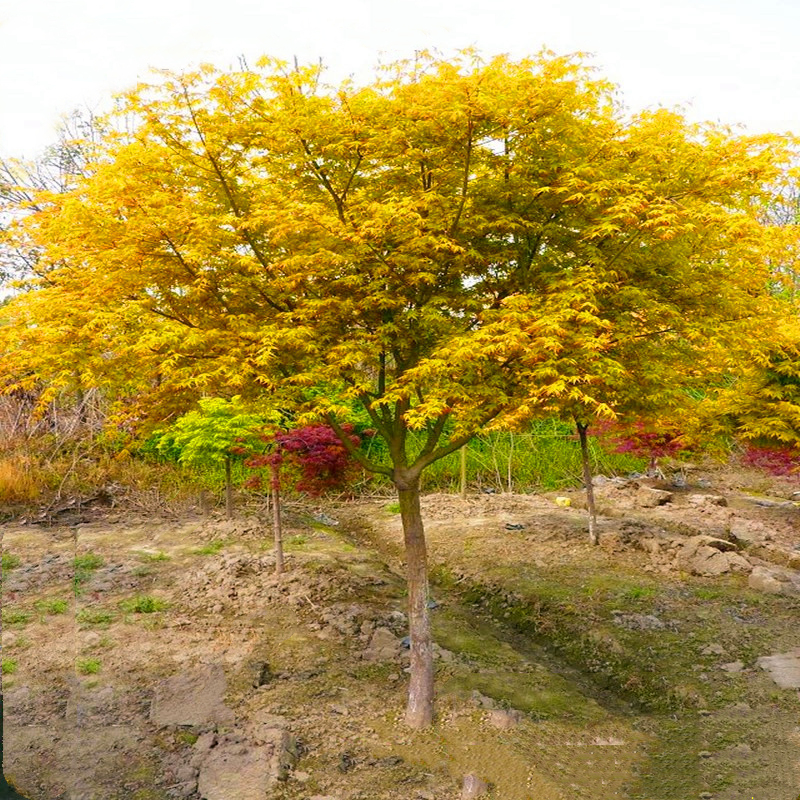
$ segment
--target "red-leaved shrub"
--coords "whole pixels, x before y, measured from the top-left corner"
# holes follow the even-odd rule
[[[295,474],[294,488],[314,496],[318,496],[329,491],[343,491],[356,469],[356,463],[331,427],[324,425],[310,425],[286,431],[282,431],[262,437],[270,449],[266,453],[252,456],[244,463],[251,468],[275,467],[289,467]],[[358,447],[361,442],[352,425],[346,424],[342,428],[354,446]],[[253,489],[261,484],[260,475],[254,475],[246,484]]]
[[[748,445],[741,459],[743,464],[763,470],[774,476],[794,476],[800,479],[800,453],[795,449],[783,446],[762,446]]]

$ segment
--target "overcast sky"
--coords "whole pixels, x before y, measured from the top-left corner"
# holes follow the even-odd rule
[[[242,54],[251,62],[263,54],[304,61],[323,59],[335,76],[365,75],[377,61],[412,55],[415,49],[436,48],[447,53],[464,46],[476,46],[485,54],[527,55],[545,46],[559,53],[588,51],[602,74],[618,84],[629,108],[684,105],[693,119],[746,125],[750,132],[800,130],[800,2],[793,0],[461,0],[294,0],[170,0],[0,0],[0,156],[32,157],[53,141],[61,116],[80,106],[102,111],[112,94],[148,77],[148,68],[184,69],[205,61],[232,67]]]

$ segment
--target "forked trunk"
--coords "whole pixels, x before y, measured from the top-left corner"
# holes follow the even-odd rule
[[[275,569],[276,574],[280,575],[283,571],[284,565],[282,542],[281,512],[280,501],[280,466],[275,463],[271,463],[271,491],[275,553],[276,562]]]
[[[590,541],[593,545],[597,545],[599,541],[597,530],[595,500],[594,496],[590,458],[587,436],[588,425],[575,421],[580,442],[585,490],[589,520],[589,537]]]
[[[231,519],[233,515],[233,495],[231,471],[231,459],[229,455],[225,461],[226,498],[226,515],[228,519]]]
[[[409,627],[410,637],[410,683],[405,721],[411,728],[420,729],[431,724],[433,717],[433,655],[428,606],[427,558],[423,524],[420,506],[419,479],[401,480],[396,479],[395,484],[397,488],[404,535],[407,570]]]

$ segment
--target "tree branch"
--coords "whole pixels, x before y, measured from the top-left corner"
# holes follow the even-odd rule
[[[372,460],[366,457],[353,443],[347,434],[336,421],[332,414],[326,414],[325,419],[349,454],[365,469],[371,472],[382,474],[392,477],[393,473],[391,468],[375,464]]]
[[[420,454],[412,466],[411,471],[419,475],[423,469],[432,463],[456,451],[472,439],[483,426],[501,413],[505,409],[501,406],[494,409],[484,416],[478,424],[474,427],[472,431],[450,440],[447,444],[434,450],[426,455]]]

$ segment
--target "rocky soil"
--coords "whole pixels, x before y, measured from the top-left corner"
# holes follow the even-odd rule
[[[286,515],[287,572],[276,577],[268,527],[256,513],[230,521],[198,515],[142,517],[120,508],[69,508],[49,526],[36,518],[3,526],[3,627],[4,773],[29,800],[358,800],[455,800],[459,798],[630,800],[796,800],[800,788],[800,506],[790,485],[756,486],[751,478],[717,472],[669,482],[598,479],[600,547],[589,547],[581,492],[540,495],[428,495],[424,500],[432,568],[431,601],[437,664],[437,721],[428,732],[410,732],[401,724],[408,660],[399,518],[388,499],[329,505],[316,515],[299,505]]]

